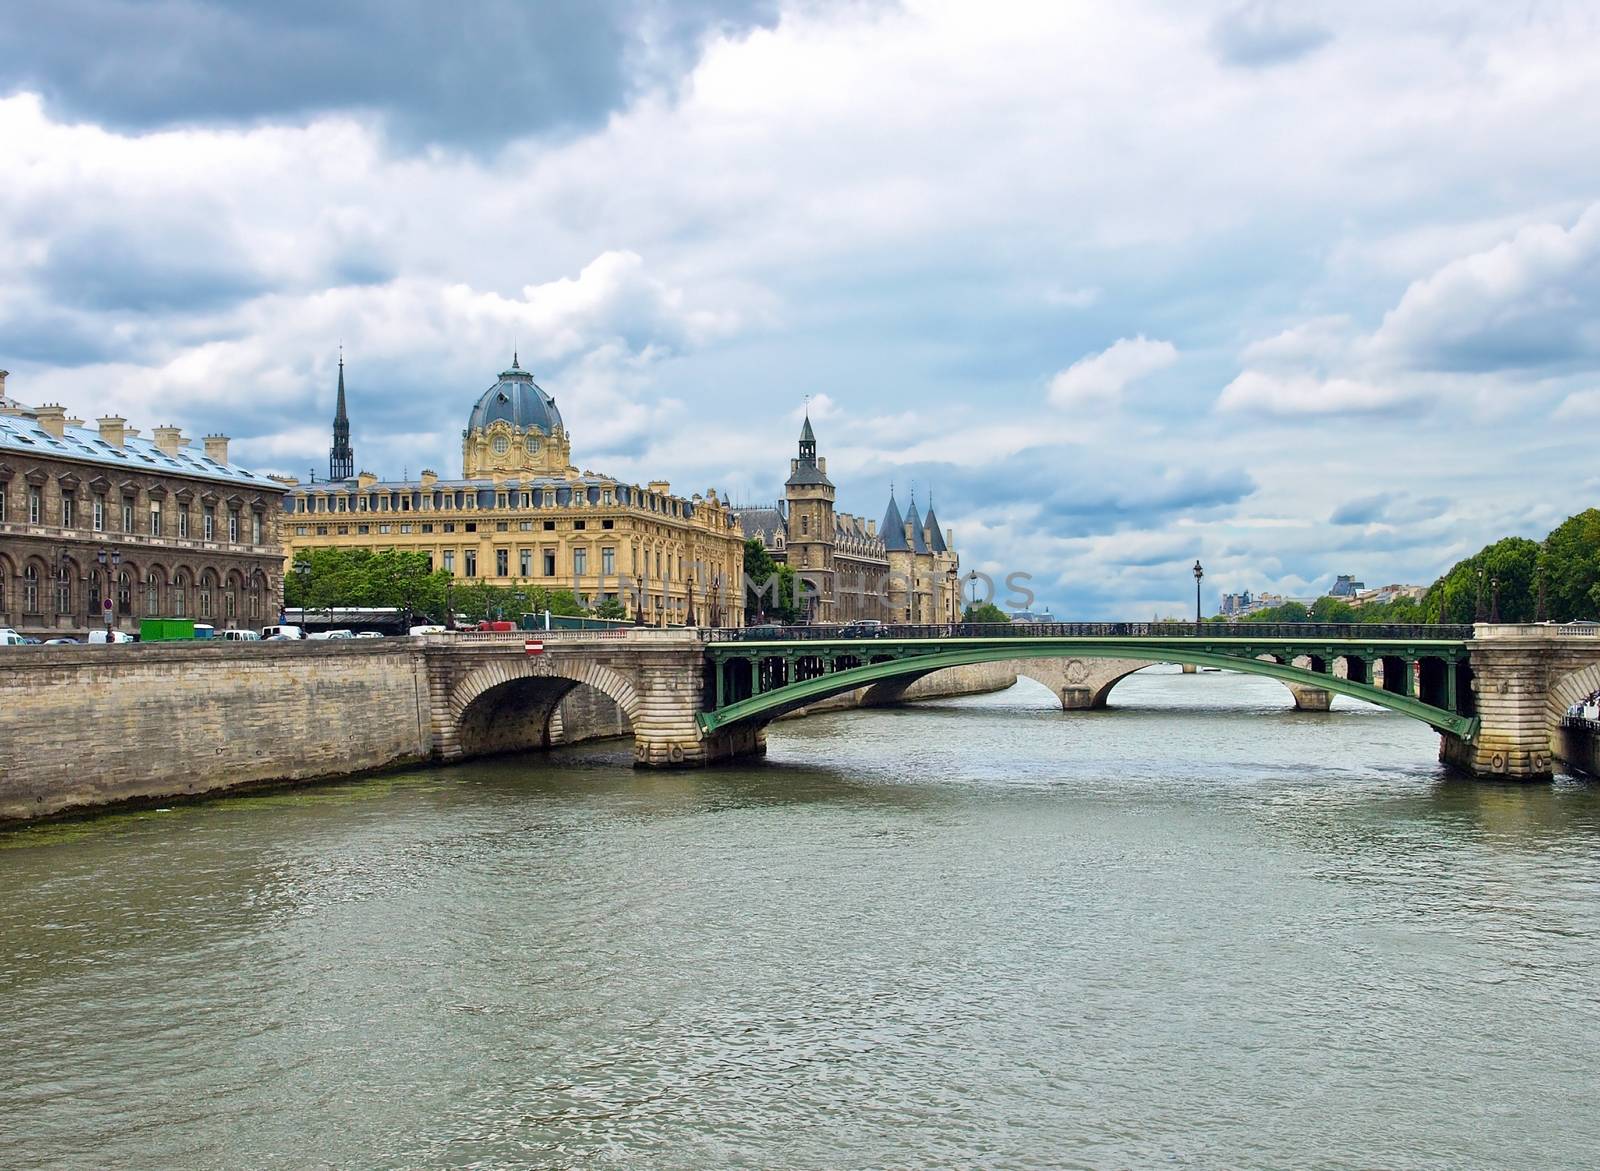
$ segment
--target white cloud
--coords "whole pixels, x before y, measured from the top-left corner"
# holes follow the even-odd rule
[[[1172,343],[1162,340],[1152,340],[1140,335],[1134,338],[1121,338],[1103,351],[1081,359],[1055,375],[1050,382],[1048,398],[1053,405],[1064,408],[1118,403],[1129,385],[1170,366],[1177,360],[1178,351]]]
[[[1245,370],[1225,388],[1219,400],[1219,410],[1236,412],[1258,412],[1270,416],[1291,418],[1343,414],[1370,414],[1391,412],[1416,404],[1422,396],[1416,389],[1397,386],[1385,386],[1348,378],[1319,378],[1308,375],[1276,375],[1256,370]]]

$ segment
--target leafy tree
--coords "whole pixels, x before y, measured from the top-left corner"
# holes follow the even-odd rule
[[[1429,589],[1421,608],[1427,622],[1469,623],[1479,620],[1481,602],[1485,618],[1492,608],[1503,622],[1532,622],[1536,606],[1537,576],[1540,546],[1532,540],[1519,537],[1507,537],[1458,562]]]
[[[622,619],[627,617],[627,610],[621,601],[614,597],[606,597],[595,607],[593,612],[595,617],[606,619]]]
[[[1299,623],[1306,622],[1310,616],[1307,606],[1295,601],[1288,601],[1278,606],[1255,611],[1245,617],[1245,621],[1259,623]]]
[[[1592,508],[1568,518],[1546,537],[1540,555],[1540,568],[1545,588],[1547,617],[1556,622],[1595,617],[1600,611],[1600,510]]]
[[[801,585],[793,568],[775,561],[758,538],[750,538],[745,542],[744,565],[747,592],[747,621],[752,624],[769,620],[791,625],[798,622],[804,613]],[[776,598],[772,595],[776,585]]]
[[[976,604],[969,604],[965,609],[962,616],[962,622],[983,624],[990,623],[1010,623],[1012,618],[990,601]]]
[[[1350,623],[1358,621],[1355,608],[1343,599],[1327,596],[1316,598],[1308,612],[1308,616],[1311,621],[1321,623]]]

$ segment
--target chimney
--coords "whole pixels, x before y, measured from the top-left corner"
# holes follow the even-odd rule
[[[869,537],[876,539],[878,535],[877,530],[877,522],[870,519],[866,521],[866,530]]]
[[[359,488],[365,489],[370,487],[378,482],[378,477],[372,472],[364,470],[358,473],[357,479]]]
[[[433,486],[437,481],[437,474],[434,470],[425,468],[420,472],[420,485],[425,488]]]
[[[36,408],[35,417],[40,427],[52,436],[59,438],[64,436],[66,413],[63,407],[58,404],[47,404]]]
[[[114,416],[109,416],[97,419],[99,435],[101,439],[113,446],[120,448],[124,445],[126,422],[125,418]]]
[[[174,426],[167,425],[156,427],[153,432],[153,440],[157,448],[166,455],[175,456],[184,444],[181,434],[181,429]]]
[[[219,434],[205,436],[203,440],[205,456],[222,465],[226,465],[228,461],[228,453],[229,437]]]
[[[10,371],[0,370],[0,398],[5,397],[5,381]]]

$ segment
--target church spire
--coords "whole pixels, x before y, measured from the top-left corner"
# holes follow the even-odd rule
[[[330,452],[329,477],[331,481],[343,481],[354,477],[354,458],[350,438],[350,427],[347,412],[342,345],[340,351],[336,412],[333,424],[333,442]]]

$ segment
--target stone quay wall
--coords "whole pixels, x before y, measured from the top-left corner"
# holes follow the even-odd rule
[[[6,648],[0,662],[0,823],[49,816],[91,807],[191,796],[223,789],[348,775],[424,761],[430,757],[428,692],[423,660],[407,640],[238,644],[219,642]]]

